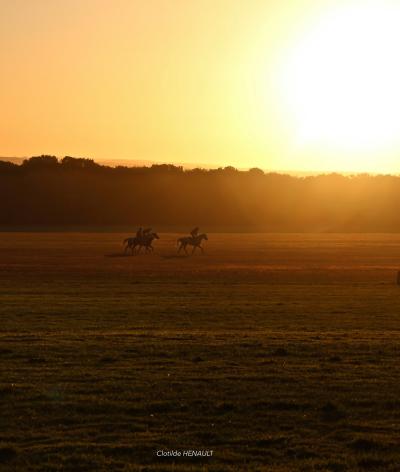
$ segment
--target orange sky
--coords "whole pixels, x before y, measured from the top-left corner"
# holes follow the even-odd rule
[[[379,158],[375,147],[372,159],[370,150],[343,148],[341,158],[336,157],[338,150],[327,141],[320,147],[317,141],[306,145],[297,137],[298,110],[290,111],[285,86],[295,89],[296,84],[286,84],[281,72],[298,44],[338,4],[345,7],[349,2],[328,0],[321,2],[310,0],[129,0],[0,0],[0,57],[1,71],[0,156],[27,156],[45,153],[91,157],[97,159],[129,159],[193,163],[286,170],[380,170],[395,171],[392,150],[382,149]],[[312,57],[304,60],[305,67],[314,68]],[[352,151],[357,157],[352,165],[350,156]]]

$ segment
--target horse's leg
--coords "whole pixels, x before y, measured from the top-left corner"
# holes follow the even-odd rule
[[[131,248],[132,247],[130,242],[128,241],[125,246],[124,251],[125,254],[128,254],[128,252]]]
[[[184,250],[186,254],[188,254],[187,249],[187,244],[184,245]]]
[[[191,254],[193,255],[197,246],[195,245],[193,245],[192,253]]]
[[[204,254],[204,250],[202,246],[201,245],[197,246],[201,249],[202,254]]]

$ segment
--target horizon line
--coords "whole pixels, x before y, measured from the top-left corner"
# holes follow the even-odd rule
[[[228,167],[232,167],[240,171],[247,171],[253,168],[257,168],[261,170],[266,174],[271,173],[284,174],[294,176],[313,176],[335,174],[339,174],[345,176],[350,176],[367,174],[373,176],[384,175],[399,176],[400,173],[390,172],[355,171],[329,170],[293,170],[264,168],[256,166],[242,167],[237,167],[231,164],[215,164],[195,162],[196,163],[184,162],[161,161],[146,159],[111,158],[99,159],[91,157],[79,156],[70,156],[78,159],[81,158],[93,160],[96,164],[112,167],[122,166],[127,167],[150,167],[153,165],[172,165],[177,167],[181,166],[186,170],[190,170],[198,168],[208,170],[223,168]],[[33,155],[29,156],[0,156],[0,161],[11,162],[16,164],[20,164],[25,160],[36,156]],[[41,154],[44,155],[52,155],[60,159],[64,157],[53,154]]]

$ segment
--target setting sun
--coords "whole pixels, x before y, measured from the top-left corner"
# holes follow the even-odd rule
[[[234,166],[238,168],[258,167],[266,170],[308,173],[319,171],[399,173],[397,158],[400,151],[400,60],[397,49],[400,42],[400,5],[393,0],[295,0],[269,1],[211,0],[183,2],[179,0],[121,0],[116,4],[100,0],[82,0],[32,2],[0,0],[0,60],[6,73],[2,75],[0,128],[2,132],[0,156],[23,157],[45,153],[88,157],[103,162],[163,162],[205,167]]]
[[[287,117],[292,123],[300,146],[311,147],[322,152],[328,150],[336,153],[335,162],[330,163],[332,168],[343,155],[353,154],[353,164],[361,170],[365,165],[371,170],[379,171],[380,152],[389,152],[399,144],[400,128],[400,60],[398,54],[398,45],[400,41],[400,6],[381,2],[359,2],[350,6],[340,6],[327,11],[303,36],[290,53],[284,65],[282,83],[282,95],[287,111]]]

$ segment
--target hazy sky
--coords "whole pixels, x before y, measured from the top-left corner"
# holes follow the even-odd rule
[[[45,153],[91,157],[97,159],[129,159],[211,164],[286,170],[333,170],[400,171],[397,165],[400,99],[397,88],[399,78],[397,25],[400,19],[395,1],[307,0],[0,0],[0,104],[0,156],[27,156]]]

